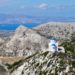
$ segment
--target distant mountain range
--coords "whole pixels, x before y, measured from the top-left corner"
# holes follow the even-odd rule
[[[39,23],[37,24],[49,22],[51,21],[56,22],[64,22],[62,21],[66,22],[68,21],[72,22],[75,21],[75,17],[53,17],[55,16],[47,17],[41,17],[37,16],[39,17],[32,16],[20,15],[14,14],[16,15],[12,15],[8,14],[10,15],[4,14],[0,14],[0,24],[19,24],[32,23]]]
[[[39,24],[42,23],[50,21],[49,20],[49,18],[45,17],[35,17],[22,15],[10,15],[0,14],[0,24],[20,24],[31,23],[35,23]]]

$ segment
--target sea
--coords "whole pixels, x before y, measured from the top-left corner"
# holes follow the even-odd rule
[[[38,23],[28,23],[24,24],[0,24],[0,30],[14,30],[21,25],[23,25],[29,28],[32,28],[38,25]]]

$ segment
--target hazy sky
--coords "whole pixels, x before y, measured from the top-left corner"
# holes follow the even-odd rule
[[[0,13],[11,14],[22,14],[34,16],[47,16],[62,17],[75,17],[75,0],[0,0]]]

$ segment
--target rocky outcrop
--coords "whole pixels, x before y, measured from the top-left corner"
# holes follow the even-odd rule
[[[17,63],[19,64],[14,65],[11,71],[12,71],[11,74],[12,75],[17,75],[15,74],[22,75],[75,75],[75,67],[74,63],[75,61],[72,61],[72,56],[74,55],[71,55],[67,53],[68,54],[64,53],[59,53],[51,54],[51,53],[46,51],[46,52],[39,54],[41,53],[37,53],[28,57],[25,59],[18,62]]]
[[[14,35],[8,43],[6,45],[6,49],[7,47],[6,51],[8,52],[12,50],[14,52],[13,55],[13,56],[17,55],[15,56],[22,56],[26,54],[30,54],[31,52],[35,52],[39,50],[42,50],[40,51],[45,50],[46,50],[48,46],[47,47],[48,41],[49,40],[44,37],[40,35],[35,31],[31,29],[28,29],[28,28],[21,25],[21,26],[17,28]]]
[[[10,74],[6,66],[0,63],[0,75],[10,75]]]
[[[75,30],[75,23],[69,23],[65,22],[67,23],[62,22],[64,23],[60,22],[48,22],[50,23],[46,23],[38,26],[34,28],[32,28],[42,35],[46,37],[53,36],[57,38],[58,39],[64,39],[62,40],[70,39],[71,35]]]

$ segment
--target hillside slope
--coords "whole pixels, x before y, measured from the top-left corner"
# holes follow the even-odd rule
[[[59,39],[70,39],[71,35],[75,30],[75,23],[73,22],[71,23],[67,22],[69,23],[65,22],[50,22],[48,23],[42,24],[34,28],[32,28],[42,35],[44,35],[46,37],[53,36]]]
[[[48,39],[47,39],[44,37],[40,35],[35,31],[26,27],[22,26],[21,26],[17,28],[13,37],[11,37],[11,40],[6,44],[6,48],[8,49],[6,49],[9,53],[9,51],[13,51],[14,53],[13,57],[14,56],[16,55],[18,56],[22,56],[26,54],[27,54],[32,51],[33,52],[40,50],[42,51],[43,50],[47,49],[48,45],[47,47],[48,43]]]
[[[14,64],[10,66],[9,67],[11,74],[12,75],[17,75],[15,74],[22,75],[75,75],[75,64],[74,66],[75,61],[72,60],[73,57],[74,56],[68,53],[66,54],[67,53],[62,54],[64,53],[60,53],[50,54],[50,52],[47,52],[47,51],[43,53],[39,53],[39,52],[28,57],[23,60],[21,60],[18,62],[17,62]]]

